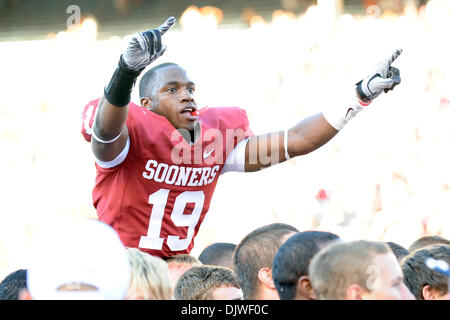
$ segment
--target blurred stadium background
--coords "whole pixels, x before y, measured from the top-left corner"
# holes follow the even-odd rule
[[[285,222],[304,230],[313,228],[336,232],[347,240],[363,238],[398,242],[406,247],[419,236],[435,233],[450,238],[450,50],[447,44],[450,27],[450,0],[349,1],[337,0],[258,0],[177,1],[111,0],[84,1],[0,0],[0,146],[2,153],[0,160],[0,279],[16,269],[26,267],[35,229],[41,224],[50,225],[57,217],[72,216],[97,217],[90,201],[95,172],[89,145],[80,136],[82,107],[89,101],[98,97],[114,71],[118,58],[130,34],[157,26],[172,14],[178,19],[176,27],[164,37],[168,50],[158,62],[173,61],[185,66],[198,87],[197,96],[199,105],[220,106],[239,106],[246,109],[255,134],[289,127],[306,116],[319,112],[326,106],[339,104],[352,89],[352,85],[370,72],[377,62],[400,46],[405,51],[395,64],[401,70],[402,84],[391,93],[380,98],[354,120],[332,141],[314,153],[257,173],[249,174],[230,173],[221,177],[209,212],[199,232],[192,254],[196,255],[211,242],[238,242],[251,230],[271,222]],[[138,103],[136,91],[133,100]]]

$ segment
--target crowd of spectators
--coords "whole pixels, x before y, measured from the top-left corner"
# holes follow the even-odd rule
[[[417,238],[406,251],[406,255],[399,259],[387,242],[363,240],[344,241],[335,233],[316,231],[299,231],[291,225],[274,223],[253,230],[237,244],[228,243],[212,244],[204,249],[200,255],[205,264],[190,254],[175,255],[164,260],[134,248],[127,248],[122,245],[116,232],[109,226],[95,219],[79,218],[67,223],[55,225],[57,231],[46,233],[45,241],[38,241],[34,246],[36,254],[27,268],[11,272],[0,284],[0,300],[52,299],[89,300],[288,300],[433,300],[450,299],[448,283],[450,256],[450,240],[438,236]],[[205,259],[211,246],[217,247],[215,255],[221,259]],[[431,258],[441,268],[436,268],[428,262]],[[83,239],[75,238],[76,234],[83,234]],[[57,238],[63,233],[69,236],[62,238]],[[235,248],[230,255],[230,247]]]

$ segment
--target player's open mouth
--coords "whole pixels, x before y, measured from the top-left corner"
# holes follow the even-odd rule
[[[185,115],[191,120],[195,120],[198,118],[199,114],[199,112],[195,106],[190,106],[185,108],[180,112]]]

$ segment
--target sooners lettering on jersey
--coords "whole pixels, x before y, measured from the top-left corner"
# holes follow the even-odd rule
[[[249,126],[245,110],[233,107],[207,108],[200,109],[199,121],[201,125],[201,136],[193,145],[186,141],[177,129],[173,127],[167,119],[131,102],[126,123],[130,140],[129,151],[124,161],[112,168],[105,168],[96,163],[97,172],[96,183],[92,193],[94,205],[101,220],[111,225],[118,233],[125,246],[138,248],[151,254],[163,257],[190,252],[194,244],[194,239],[209,208],[211,199],[217,182],[228,155],[239,142],[254,135]],[[83,112],[82,134],[87,141],[91,140],[92,127],[99,98],[86,105]]]

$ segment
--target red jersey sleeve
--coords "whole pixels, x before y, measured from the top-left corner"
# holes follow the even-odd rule
[[[205,108],[200,110],[200,112],[204,112],[208,114],[207,119],[213,119],[217,122],[216,127],[224,134],[224,149],[227,155],[235,148],[238,143],[255,135],[254,134],[250,127],[248,117],[246,112],[244,109],[236,107],[216,107],[212,108]]]
[[[82,116],[82,120],[81,133],[84,138],[87,142],[91,142],[92,133],[92,129],[94,122],[97,109],[100,98],[96,98],[98,99],[92,100],[85,105],[83,109]],[[134,125],[129,125],[133,122],[132,117],[132,110],[137,109],[135,108],[142,109],[137,105],[130,101],[129,108],[129,115],[127,119],[127,126],[133,129]]]
[[[250,127],[248,118],[247,114],[245,110],[237,107],[229,107],[227,111],[228,114],[227,117],[221,117],[221,126],[227,130],[231,129],[234,130],[234,139],[233,148],[240,142],[253,136],[254,134]]]
[[[100,98],[96,98],[98,99],[92,100],[87,104],[84,106],[82,114],[82,120],[81,133],[84,138],[87,142],[91,142],[92,128],[94,122],[95,116],[95,114]]]

